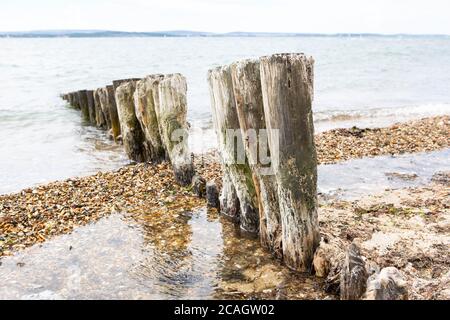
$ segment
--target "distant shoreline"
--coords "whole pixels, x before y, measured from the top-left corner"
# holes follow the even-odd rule
[[[310,37],[333,38],[410,38],[450,38],[450,35],[440,34],[388,34],[366,33],[339,33],[333,34],[311,33],[277,33],[255,32],[240,32],[220,33],[184,31],[139,32],[105,31],[99,30],[51,30],[47,31],[11,32],[0,32],[0,38],[130,38],[128,37],[145,38],[152,37],[159,38],[163,37],[180,38],[189,37],[212,38],[237,37],[247,37],[251,38],[262,37]]]

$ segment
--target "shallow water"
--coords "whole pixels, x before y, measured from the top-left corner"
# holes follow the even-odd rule
[[[346,162],[332,165],[323,165],[319,166],[319,192],[325,195],[334,195],[346,199],[355,199],[367,194],[375,193],[389,189],[395,189],[409,187],[416,187],[429,183],[434,174],[440,171],[450,171],[450,149],[445,149],[440,151],[412,154],[392,156],[383,156],[351,160]],[[395,174],[406,175],[413,175],[417,176],[409,179],[405,179]]]
[[[76,229],[72,234],[60,236],[41,245],[27,249],[14,256],[0,259],[0,299],[142,299],[207,299],[257,297],[266,294],[272,296],[289,294],[288,290],[294,291],[293,296],[299,295],[312,299],[325,296],[319,290],[320,283],[310,277],[291,274],[262,250],[256,240],[240,237],[234,225],[230,222],[219,218],[216,213],[203,209],[193,213],[186,213],[184,223],[179,226],[182,232],[170,236],[152,233],[143,221],[138,222],[119,214],[115,214],[90,225]],[[260,283],[262,272],[269,277]]]
[[[243,237],[234,224],[219,216],[217,212],[201,209],[194,212],[185,212],[169,219],[163,225],[166,230],[152,227],[159,218],[152,216],[136,217],[114,214],[88,226],[77,228],[71,235],[63,235],[0,260],[0,299],[193,299],[248,298],[315,299],[334,298],[324,295],[321,281],[307,275],[297,275],[290,272],[263,250],[257,240]],[[319,188],[323,195],[349,199],[391,188],[414,186],[428,183],[438,166],[442,171],[450,169],[450,165],[442,160],[450,156],[450,148],[442,151],[403,156],[367,158],[319,168]],[[418,174],[415,180],[389,179],[387,173]]]
[[[210,103],[206,75],[208,69],[240,59],[256,57],[277,52],[304,52],[314,56],[316,61],[316,90],[314,106],[317,131],[338,127],[358,125],[377,126],[424,116],[450,113],[450,40],[443,38],[334,38],[293,37],[289,38],[151,38],[57,39],[0,39],[0,175],[0,194],[17,191],[33,185],[120,167],[126,160],[121,149],[111,148],[103,133],[82,126],[79,113],[67,107],[57,96],[63,92],[103,86],[115,79],[144,76],[148,74],[180,72],[187,76],[189,89],[189,120],[193,127],[192,149],[197,152],[205,151],[216,143],[214,135],[209,132],[202,134],[202,129],[211,129]],[[98,144],[90,144],[93,139]]]

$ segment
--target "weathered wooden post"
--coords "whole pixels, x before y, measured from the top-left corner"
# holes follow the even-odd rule
[[[239,150],[239,145],[243,143],[242,139],[240,126],[237,113],[230,67],[226,66],[224,67],[219,67],[208,72],[208,79],[210,90],[213,114],[220,152],[225,169],[225,174],[223,191],[230,194],[222,194],[222,200],[222,205],[232,204],[237,203],[232,199],[233,193],[233,187],[239,200],[240,208],[240,221],[241,229],[252,234],[257,234],[259,231],[259,215],[257,201],[257,196],[250,167],[246,161],[245,149]],[[235,212],[234,208],[226,208],[222,208],[222,213]],[[237,139],[237,153],[236,155],[235,142],[236,137]],[[226,185],[231,181],[234,187]],[[239,153],[243,151],[244,155],[240,154]]]
[[[67,100],[70,105],[72,105],[73,102],[72,97],[72,93],[68,93],[67,96]]]
[[[145,140],[143,132],[135,113],[134,94],[136,87],[136,81],[129,81],[127,82],[123,82],[116,88],[115,95],[117,106],[118,114],[121,126],[122,137],[124,146],[129,158],[137,162],[145,162],[148,158],[145,152],[144,144]]]
[[[87,91],[85,90],[79,90],[78,93],[79,105],[81,110],[82,116],[84,120],[89,120],[89,113],[88,104]]]
[[[367,281],[369,277],[366,268],[364,259],[363,259],[359,248],[353,243],[349,248],[346,255],[344,262],[342,266],[341,274],[340,287],[340,294],[341,300],[359,300],[363,296],[366,291],[367,285]]]
[[[110,114],[109,101],[108,97],[107,90],[106,88],[99,88],[98,91],[100,105],[102,113],[104,117],[105,124],[105,128],[108,130],[111,129],[111,118]]]
[[[69,95],[69,101],[71,106],[74,107],[75,107],[76,102],[75,93],[73,92],[72,91]]]
[[[87,93],[87,101],[89,114],[89,118],[90,122],[92,125],[96,125],[96,117],[95,108],[94,95],[94,91],[92,90],[88,90]]]
[[[187,107],[187,88],[186,79],[180,74],[166,75],[159,83],[159,107],[156,111],[161,135],[161,139],[164,144],[174,170],[175,178],[180,185],[190,185],[195,172],[193,160],[189,151],[188,140]]]
[[[272,161],[277,158],[278,164],[274,166],[278,187],[278,191],[282,229],[283,258],[286,265],[295,270],[303,272],[310,271],[315,251],[319,244],[320,240],[317,210],[317,158],[314,140],[314,131],[312,109],[313,83],[313,59],[301,54],[279,54],[261,58],[261,77],[265,116],[269,137],[270,150],[275,150],[279,147],[279,154],[272,154]]]
[[[267,145],[267,141],[262,141],[263,139],[267,140],[266,127],[261,86],[260,68],[260,64],[259,60],[244,60],[233,64],[232,63],[231,68],[237,112],[244,142],[246,152],[252,172],[258,201],[260,218],[260,238],[263,245],[269,249],[278,257],[282,258],[281,223],[280,218],[276,179],[270,169],[270,163],[263,163],[261,152],[265,151],[267,157],[270,155],[269,150],[263,150],[263,146]]]
[[[73,95],[73,107],[79,110],[81,109],[80,106],[79,100],[79,96],[78,92],[74,92]]]
[[[111,121],[111,126],[113,138],[116,142],[121,134],[121,132],[120,123],[118,115],[117,106],[115,98],[115,91],[113,86],[111,85],[106,86],[107,91],[107,95],[109,103],[108,102],[109,109],[109,113]]]
[[[113,86],[114,90],[118,90],[117,89],[120,85],[124,83],[133,81],[136,82],[142,79],[138,78],[130,78],[128,79],[123,79],[115,80],[111,83],[113,83]]]
[[[236,192],[236,190],[231,179],[230,174],[228,168],[223,164],[223,171],[224,173],[222,183],[222,189],[220,197],[220,210],[222,214],[228,217],[235,222],[239,222],[241,213],[240,208],[240,202]]]
[[[164,75],[155,75],[153,76],[149,76],[141,80],[136,83],[136,89],[134,99],[135,99],[136,115],[141,125],[143,132],[144,132],[151,161],[156,163],[160,163],[166,159],[166,152],[161,137],[160,128],[156,111],[159,109],[160,102],[159,99],[159,84],[164,79]]]
[[[100,98],[101,92],[100,94],[101,89],[96,89],[94,92],[94,101],[96,125],[99,128],[105,129],[106,127],[106,122],[105,117],[102,110]]]

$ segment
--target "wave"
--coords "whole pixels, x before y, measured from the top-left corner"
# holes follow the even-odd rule
[[[327,122],[331,121],[333,122],[377,118],[400,118],[398,119],[410,118],[434,116],[450,114],[450,104],[443,103],[441,104],[428,104],[412,106],[407,106],[383,108],[361,108],[355,109],[349,108],[346,110],[331,110],[314,112],[315,122]]]

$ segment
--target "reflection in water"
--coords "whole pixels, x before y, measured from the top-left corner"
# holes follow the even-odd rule
[[[310,279],[292,275],[260,248],[256,240],[236,237],[235,225],[219,217],[217,213],[202,209],[197,212],[174,216],[176,223],[165,225],[167,233],[156,230],[165,223],[155,223],[156,218],[147,217],[134,219],[116,214],[103,219],[94,224],[79,228],[70,235],[61,236],[42,245],[32,247],[12,257],[2,258],[0,269],[0,299],[186,299],[255,298],[320,297],[320,284]],[[310,285],[306,287],[304,279],[308,280]]]

